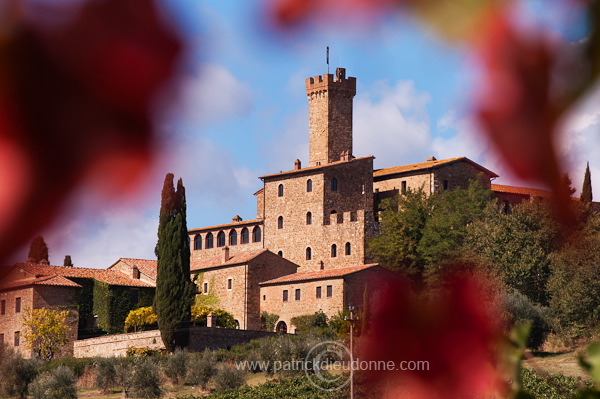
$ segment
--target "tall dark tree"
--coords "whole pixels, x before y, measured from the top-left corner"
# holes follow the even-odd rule
[[[591,175],[589,167],[589,162],[588,162],[586,167],[583,184],[580,199],[583,202],[588,202],[586,203],[592,202],[593,197],[592,190]]]
[[[49,254],[48,247],[42,236],[38,236],[33,239],[31,244],[28,256],[28,262],[32,262],[39,263],[43,261],[49,262]]]
[[[176,191],[173,185],[174,174],[168,173],[165,178],[162,194],[158,233],[158,241],[155,251],[158,261],[157,272],[156,293],[154,301],[154,311],[158,317],[158,324],[165,347],[171,352],[178,347],[186,347],[188,343],[188,329],[191,316],[191,305],[193,301],[194,285],[190,278],[190,250],[187,232],[185,188],[179,178]]]
[[[72,267],[73,265],[73,263],[70,255],[65,255],[64,262],[63,261],[63,266],[67,266]]]

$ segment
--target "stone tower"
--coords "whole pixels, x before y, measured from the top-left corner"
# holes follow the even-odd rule
[[[352,130],[353,98],[356,93],[356,77],[346,77],[345,68],[336,68],[336,75],[326,74],[306,79],[306,91],[309,103],[309,166],[323,165],[340,160],[344,155],[347,159],[352,157]]]

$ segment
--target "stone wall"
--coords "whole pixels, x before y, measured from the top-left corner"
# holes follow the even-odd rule
[[[138,348],[147,347],[153,349],[165,349],[158,330],[125,334],[113,335],[76,341],[74,344],[74,357],[80,358],[85,357],[102,357],[125,356],[128,348],[133,347]],[[275,333],[270,333],[262,331],[252,331],[229,329],[201,327],[192,327],[190,330],[190,346],[187,348],[191,351],[201,351],[207,348],[211,349],[228,348],[234,345],[245,343],[253,339],[276,335]]]
[[[24,357],[30,357],[31,353],[26,349],[23,337],[23,316],[27,308],[33,308],[33,287],[26,288],[8,291],[4,292],[0,292],[0,304],[4,300],[5,314],[0,316],[0,339],[10,347],[19,350]],[[20,298],[21,303],[20,312],[16,312],[15,306],[17,298]],[[20,338],[19,346],[15,348],[15,333],[19,334]]]

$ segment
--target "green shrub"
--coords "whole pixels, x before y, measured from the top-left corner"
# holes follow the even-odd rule
[[[122,362],[116,367],[119,383],[123,387],[125,395],[132,398],[161,398],[163,395],[158,365],[150,358],[133,358],[127,361]]]
[[[217,326],[225,328],[235,328],[235,320],[232,314],[224,310],[200,305],[193,305],[191,308],[192,321],[195,325],[199,325],[206,326],[207,322],[207,318],[208,314],[212,312],[216,315],[217,319]]]
[[[534,349],[540,347],[544,342],[550,331],[550,325],[548,321],[549,317],[549,309],[535,304],[526,296],[516,290],[505,295],[505,307],[508,314],[508,320],[511,325],[518,323],[528,322],[531,323],[531,327],[529,336],[527,346]]]
[[[157,329],[157,315],[153,311],[152,306],[143,307],[136,309],[130,311],[125,320],[124,328],[126,332],[137,331],[144,331],[153,329]]]
[[[215,375],[217,362],[215,354],[208,349],[201,353],[195,354],[188,357],[186,380],[186,384],[199,386],[203,389],[206,389],[207,385],[211,378]]]
[[[55,359],[49,362],[42,362],[39,368],[39,372],[42,373],[47,371],[51,371],[61,366],[65,366],[71,369],[77,378],[81,377],[85,373],[86,368],[93,367],[95,359],[93,358],[81,358],[67,357],[69,358]]]
[[[264,331],[273,332],[275,331],[275,327],[278,320],[279,320],[280,316],[275,314],[271,314],[265,311],[261,312],[261,322],[262,328]]]
[[[175,384],[181,384],[185,379],[187,370],[188,360],[190,356],[189,352],[177,348],[173,353],[166,358],[163,364],[164,365],[163,370],[165,374],[168,378],[172,379]]]
[[[116,367],[119,362],[119,359],[113,357],[111,358],[99,358],[95,360],[94,365],[94,386],[106,393],[112,388],[117,387],[117,372]]]
[[[240,387],[245,384],[245,371],[239,370],[233,366],[225,364],[221,364],[221,365],[217,370],[215,377],[215,386],[218,391],[222,391],[232,389],[236,389]]]
[[[75,384],[77,379],[74,373],[69,367],[61,365],[51,371],[46,372],[38,376],[30,385],[30,393],[34,399],[77,399],[77,394]]]
[[[158,349],[152,349],[148,347],[143,347],[139,348],[133,347],[131,347],[127,349],[126,354],[127,357],[151,357],[160,355],[164,352]]]
[[[9,397],[16,396],[20,398],[25,398],[28,390],[28,386],[35,378],[38,373],[37,368],[39,361],[28,359],[23,359],[20,354],[12,349],[0,343],[0,397]]]

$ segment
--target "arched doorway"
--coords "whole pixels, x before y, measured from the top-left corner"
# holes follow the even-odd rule
[[[287,326],[285,322],[283,321],[279,321],[276,326],[276,332],[281,333],[287,333]]]

